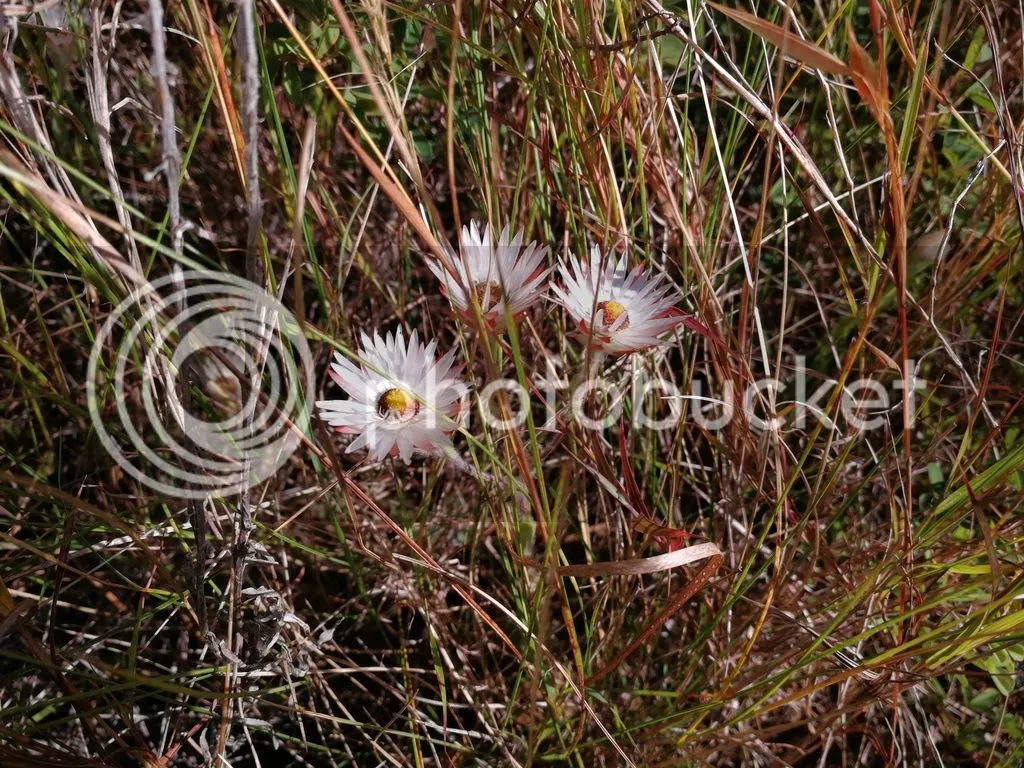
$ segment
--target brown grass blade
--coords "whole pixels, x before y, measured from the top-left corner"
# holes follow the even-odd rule
[[[867,52],[859,44],[853,34],[852,30],[848,30],[848,44],[850,61],[849,74],[859,94],[872,111],[877,120],[881,123],[883,115],[888,116],[889,110],[888,96],[882,87],[881,77],[878,69]]]
[[[804,65],[830,74],[846,76],[850,74],[850,67],[843,61],[834,55],[814,44],[803,39],[788,29],[766,21],[748,12],[723,6],[716,3],[707,3],[712,7],[751,32],[779,48],[783,55],[799,62]]]
[[[691,546],[651,557],[621,561],[611,561],[565,566],[557,568],[558,575],[583,578],[613,575],[637,575],[654,573],[682,566],[701,560],[721,555],[721,550],[713,543],[710,542]]]

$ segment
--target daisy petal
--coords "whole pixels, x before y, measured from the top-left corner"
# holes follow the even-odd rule
[[[383,336],[376,330],[372,338],[363,333],[359,358],[354,362],[337,354],[329,375],[350,398],[343,400],[319,400],[316,405],[320,418],[336,430],[356,436],[346,448],[346,454],[365,448],[372,461],[379,461],[394,454],[408,463],[415,453],[437,453],[441,448],[451,444],[448,436],[459,427],[448,415],[460,411],[467,387],[457,376],[461,367],[455,364],[455,348],[438,359],[436,355],[436,342],[422,343],[416,330],[411,334],[407,343],[401,329]]]

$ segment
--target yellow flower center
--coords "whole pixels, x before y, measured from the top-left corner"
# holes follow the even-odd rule
[[[621,317],[625,316],[618,330],[623,330],[629,327],[629,321],[625,306],[620,302],[613,300],[598,303],[597,308],[602,314],[603,320],[601,324],[603,328],[610,328]]]
[[[482,281],[475,284],[474,289],[474,294],[479,305],[483,309],[489,308],[498,302],[502,296],[502,290],[500,285],[493,281]]]
[[[378,400],[377,407],[378,412],[382,417],[402,420],[411,418],[419,412],[421,406],[410,393],[398,388],[391,388],[382,394]]]

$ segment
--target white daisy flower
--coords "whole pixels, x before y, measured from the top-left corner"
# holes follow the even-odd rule
[[[435,341],[423,345],[413,330],[407,346],[402,331],[382,337],[376,331],[372,339],[362,333],[359,366],[338,353],[329,375],[350,397],[346,400],[323,400],[316,403],[321,418],[340,432],[358,435],[347,447],[346,454],[367,447],[371,459],[377,461],[396,455],[407,463],[415,452],[427,454],[436,453],[451,446],[449,435],[457,429],[456,417],[461,409],[465,386],[458,376],[462,366],[455,364],[455,348],[437,360]]]
[[[543,268],[548,247],[538,247],[535,241],[523,247],[523,231],[518,232],[513,239],[507,226],[495,240],[489,225],[481,232],[479,225],[474,221],[463,227],[461,242],[462,258],[448,249],[447,257],[458,275],[452,276],[441,262],[429,258],[427,265],[442,284],[442,290],[457,311],[468,317],[474,315],[470,298],[475,298],[487,328],[499,331],[505,327],[506,309],[515,317],[523,312],[541,296],[547,278],[551,270]]]
[[[560,261],[558,268],[566,287],[552,285],[555,301],[564,306],[594,349],[617,355],[629,353],[659,345],[662,336],[684,321],[686,316],[675,305],[678,298],[671,284],[640,266],[628,270],[626,255],[616,262],[611,255],[602,270],[602,252],[596,246],[591,249],[589,264],[571,256],[568,266]]]

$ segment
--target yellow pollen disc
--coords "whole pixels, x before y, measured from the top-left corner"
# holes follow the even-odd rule
[[[381,416],[405,419],[416,415],[420,407],[418,402],[407,392],[398,388],[392,388],[383,393],[379,399],[377,406],[378,412]]]
[[[474,289],[474,294],[478,303],[482,309],[490,308],[500,300],[502,293],[501,287],[498,283],[491,281],[483,281],[475,284]]]
[[[597,309],[603,314],[603,327],[608,328],[615,324],[618,319],[626,314],[626,307],[621,303],[614,300],[608,300],[598,304]],[[619,331],[628,328],[629,324],[628,314],[619,327]]]

